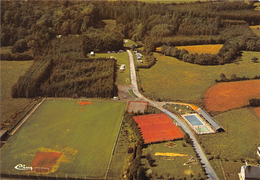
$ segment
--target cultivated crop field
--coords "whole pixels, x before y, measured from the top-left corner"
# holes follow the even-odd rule
[[[205,53],[203,54],[207,53],[212,54],[217,54],[222,47],[224,45],[220,44],[215,44],[217,45],[201,45],[185,46],[175,46],[179,49],[183,49],[187,50],[190,53],[196,53],[200,54]]]
[[[143,93],[146,97],[151,98],[156,98],[177,100],[186,101],[190,100],[194,101],[198,101],[202,99],[203,95],[207,89],[215,84],[215,79],[220,79],[220,74],[224,73],[228,79],[231,75],[235,74],[239,77],[245,76],[251,78],[257,75],[259,75],[260,63],[253,63],[251,59],[255,56],[260,58],[260,52],[250,52],[248,51],[243,53],[242,59],[236,63],[229,64],[218,66],[202,66],[188,63],[184,62],[172,57],[162,55],[158,53],[154,53],[154,56],[158,59],[155,65],[149,69],[139,69],[139,73],[141,81],[141,85],[144,91]]]
[[[249,105],[249,100],[255,98],[260,98],[260,80],[252,80],[248,81],[241,81],[237,82],[221,83],[217,84],[210,88],[206,93],[204,97],[205,105],[208,110],[213,111],[226,111],[232,109],[239,108],[244,106]]]
[[[26,72],[33,63],[33,61],[1,61],[1,90],[1,123],[5,123],[7,119],[14,115],[14,113],[15,113],[20,110],[31,102],[31,100],[26,98],[19,99],[13,98],[12,99],[11,92],[12,86],[14,85],[19,78],[21,76]]]
[[[10,173],[14,175],[21,174],[29,175],[31,174],[35,175],[40,174],[51,176],[79,178],[89,177],[92,178],[104,178],[106,174],[115,142],[119,129],[126,104],[121,102],[99,101],[91,101],[91,104],[81,105],[75,100],[45,100],[42,104],[16,133],[7,142],[1,151],[2,158],[1,161],[1,173],[6,174]],[[13,168],[18,164],[22,164],[28,167],[32,167],[32,171],[19,171]],[[39,167],[46,168],[39,171]]]

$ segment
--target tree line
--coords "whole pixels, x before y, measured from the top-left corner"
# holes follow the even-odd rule
[[[194,53],[189,53],[187,50],[183,49],[179,49],[173,46],[169,46],[163,45],[161,49],[161,52],[165,55],[174,57],[183,61],[195,64],[206,65],[221,65],[234,62],[235,58],[239,56],[241,51],[247,51],[245,50],[254,51],[260,51],[260,38],[255,36],[251,31],[248,26],[244,25],[240,26],[232,27],[225,31],[233,31],[233,35],[230,39],[226,40],[219,52],[218,54],[214,54],[204,53],[200,54]]]
[[[260,76],[256,76],[252,78],[246,77],[245,76],[241,77],[237,77],[237,75],[235,74],[231,75],[230,78],[227,78],[225,74],[223,73],[220,74],[220,79],[216,79],[215,81],[216,83],[223,82],[231,82],[238,81],[253,80],[260,79]]]
[[[96,97],[111,98],[117,94],[117,88],[115,84],[116,78],[116,59],[97,58],[95,59],[84,56],[83,41],[82,37],[72,36],[65,37],[57,38],[48,43],[48,45],[43,51],[42,55],[35,56],[35,60],[32,66],[24,75],[20,77],[16,84],[12,87],[12,97],[35,97],[39,96],[56,97]]]

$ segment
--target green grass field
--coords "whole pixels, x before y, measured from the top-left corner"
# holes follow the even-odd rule
[[[224,73],[229,79],[232,74],[236,74],[238,76],[255,77],[253,76],[259,75],[260,63],[253,63],[251,59],[255,56],[258,57],[260,56],[260,52],[243,52],[242,60],[237,63],[215,66],[204,66],[182,62],[175,58],[154,53],[154,56],[158,59],[155,65],[149,69],[139,69],[139,72],[141,81],[141,85],[144,91],[144,95],[149,98],[165,98],[175,100],[187,101],[188,100],[197,101],[201,99],[208,88],[215,84],[215,79],[220,79],[220,74]]]
[[[202,140],[202,145],[206,151],[211,153],[208,157],[219,155],[221,160],[222,160],[222,164],[226,178],[231,180],[234,178],[239,179],[237,174],[240,170],[241,166],[246,163],[241,163],[241,159],[246,160],[251,164],[256,165],[256,152],[257,148],[260,144],[259,140],[260,138],[260,120],[255,114],[253,109],[247,108],[242,109],[234,110],[220,114],[214,117],[224,128],[227,132],[214,134],[199,136]],[[216,158],[210,161],[213,167],[219,176],[219,177],[223,176],[221,165],[221,161]]]
[[[158,165],[154,167],[150,167],[146,159],[142,159],[142,164],[145,164],[146,169],[147,168],[151,168],[153,173],[152,174],[152,179],[156,179],[162,175],[165,179],[172,178],[179,179],[183,179],[185,176],[187,180],[193,179],[206,178],[206,177],[199,162],[196,163],[194,162],[187,165],[184,165],[184,163],[187,163],[190,158],[193,157],[198,161],[196,157],[196,155],[192,146],[188,144],[187,143],[187,147],[183,147],[184,140],[179,140],[177,141],[172,141],[178,145],[174,148],[170,148],[166,146],[165,146],[167,142],[148,145],[148,147],[144,149],[143,150],[143,155],[145,155],[149,152],[152,156],[152,158],[156,160],[155,165]],[[157,152],[178,153],[184,154],[188,155],[184,157],[176,157],[175,156],[173,160],[167,160],[163,157],[153,155]],[[192,173],[193,176],[190,175],[189,172]]]
[[[243,108],[241,109],[229,111],[215,116],[214,115],[214,119],[222,125],[226,131],[225,133],[220,133],[200,136],[202,139],[206,149],[213,155],[220,155],[221,158],[228,158],[232,160],[237,158],[252,159],[256,158],[256,150],[259,145],[260,147],[260,141],[259,143],[260,135],[260,120],[253,111],[253,109],[247,108]]]
[[[109,54],[105,53],[95,53],[95,56],[92,58],[108,58],[112,56],[116,58],[117,60],[118,69],[117,74],[117,85],[127,85],[131,84],[130,76],[129,61],[128,53],[126,52],[124,52],[122,53]],[[119,72],[119,69],[121,64],[125,64],[126,66],[125,71],[122,73]],[[91,57],[93,56],[88,56]]]
[[[21,76],[26,72],[33,63],[33,61],[2,61],[0,62],[1,70],[1,124],[6,123],[10,123],[6,121],[15,113],[20,110],[24,107],[31,102],[31,99],[21,98],[23,99],[18,99],[12,98],[11,93],[11,89],[12,87],[16,82],[19,78]]]
[[[135,42],[129,39],[125,39],[124,41],[128,40],[127,41],[129,42],[124,43],[124,47],[130,48],[128,47],[132,45],[137,45]]]
[[[49,174],[49,176],[68,177],[85,177],[104,178],[119,129],[126,104],[121,102],[99,101],[95,101],[90,105],[86,105],[82,106],[78,104],[76,100],[46,100],[32,115],[18,131],[7,141],[6,145],[2,148],[1,153],[2,157],[1,162],[1,169],[2,173],[9,174],[7,173],[15,174],[19,173],[13,168],[18,164],[24,164],[29,167],[37,151],[49,151],[62,152],[64,156],[56,172]],[[29,172],[23,171],[18,172],[26,174]]]

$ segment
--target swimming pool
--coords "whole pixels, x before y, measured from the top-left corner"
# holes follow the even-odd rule
[[[192,126],[200,126],[205,124],[194,114],[189,114],[191,115],[183,115],[183,117],[187,119],[190,123]]]

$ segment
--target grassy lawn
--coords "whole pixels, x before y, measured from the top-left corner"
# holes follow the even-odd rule
[[[107,169],[124,111],[126,104],[121,102],[95,101],[90,105],[81,106],[74,100],[69,101],[63,100],[46,100],[14,135],[1,150],[2,159],[1,160],[1,169],[2,173],[6,173],[17,174],[18,172],[13,168],[18,164],[24,164],[29,167],[37,151],[46,152],[46,151],[62,153],[62,157],[56,171],[49,175],[50,176],[66,177],[66,173],[70,177],[94,177],[99,178],[104,177]],[[27,174],[28,172],[24,171],[20,171],[20,175],[22,173]]]
[[[137,45],[135,42],[129,39],[125,39],[124,41],[128,40],[127,41],[129,42],[124,43],[124,47],[130,48],[128,47],[132,45]]]
[[[174,100],[189,101],[187,100],[197,101],[201,100],[201,99],[208,88],[215,84],[215,79],[220,79],[220,74],[224,73],[229,79],[232,74],[236,74],[238,76],[255,77],[253,76],[259,75],[260,63],[253,63],[251,59],[255,56],[258,57],[260,56],[260,52],[243,52],[242,60],[237,63],[215,66],[204,66],[182,62],[175,58],[154,53],[154,56],[158,59],[155,65],[149,69],[139,69],[140,78],[142,87],[144,91],[144,95],[149,98],[165,98]]]
[[[12,87],[16,82],[19,78],[21,76],[26,72],[33,63],[33,61],[2,61],[0,62],[1,70],[1,123],[3,123],[7,121],[13,114],[20,110],[24,107],[31,102],[31,99],[21,98],[23,99],[16,99],[11,97],[11,89]],[[3,51],[3,48],[0,49]]]
[[[117,74],[117,85],[129,85],[131,84],[130,75],[130,71],[129,66],[130,68],[129,61],[128,53],[126,51],[122,53],[115,53],[111,54],[103,53],[95,53],[95,57],[91,56],[88,57],[99,58],[108,58],[112,56],[116,58],[118,67]],[[119,72],[119,69],[121,64],[125,64],[126,66],[125,71],[122,73]]]
[[[191,157],[191,156],[197,159],[193,147],[187,143],[187,147],[183,147],[184,140],[180,140],[178,141],[171,141],[177,145],[175,148],[170,148],[166,146],[167,142],[163,143],[159,143],[148,145],[148,147],[144,149],[143,150],[143,155],[145,155],[149,152],[152,156],[152,159],[156,160],[155,165],[155,167],[150,167],[147,160],[146,159],[142,159],[142,163],[146,168],[150,168],[152,171],[152,179],[156,179],[162,175],[165,179],[170,178],[180,179],[185,177],[188,179],[206,178],[205,174],[202,170],[202,166],[198,163],[194,162],[187,165],[184,165],[185,162],[186,164]],[[163,157],[153,155],[157,152],[161,152],[176,153],[187,154],[187,156],[181,157],[176,157],[175,156],[173,160],[167,160]],[[193,176],[192,178],[190,174],[189,175],[190,172]]]
[[[243,108],[241,109],[233,110],[214,116],[214,119],[222,125],[227,132],[200,136],[205,147],[205,150],[210,151],[211,155],[215,156],[220,155],[221,160],[222,159],[226,158],[230,161],[243,159],[247,159],[251,160],[256,158],[256,150],[259,145],[260,147],[260,141],[259,143],[260,135],[260,119],[254,114],[254,110],[249,108]]]

